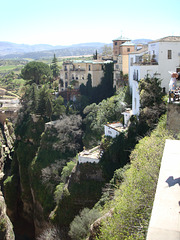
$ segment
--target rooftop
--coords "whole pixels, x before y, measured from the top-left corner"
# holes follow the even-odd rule
[[[121,41],[122,39],[122,41],[127,40],[125,41],[130,41],[130,39],[126,37],[121,36],[111,41],[119,41],[117,40]]]
[[[101,151],[99,146],[97,146],[92,149],[88,150],[84,150],[78,154],[78,159],[79,163],[84,163],[89,162],[93,163],[93,162],[97,163],[99,162],[100,154]]]
[[[125,43],[121,44],[121,46],[135,46],[135,44],[134,43],[130,41],[126,41]]]
[[[109,123],[105,125],[111,128],[116,130],[116,131],[120,132],[125,129],[124,128],[124,127],[122,123],[118,122],[113,122],[115,123],[110,123],[109,125]]]
[[[180,36],[168,36],[166,37],[152,41],[149,43],[162,42],[180,42]]]
[[[148,47],[146,46],[145,46],[140,49],[130,53],[128,54],[139,54],[146,53],[148,51]]]
[[[111,63],[114,61],[108,60],[103,61],[99,60],[74,60],[73,63],[81,63],[96,64],[104,64]]]

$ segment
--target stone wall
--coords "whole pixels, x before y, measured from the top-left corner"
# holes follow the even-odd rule
[[[167,128],[169,131],[173,131],[176,134],[180,133],[180,103],[176,102],[174,103],[168,104],[167,119]]]

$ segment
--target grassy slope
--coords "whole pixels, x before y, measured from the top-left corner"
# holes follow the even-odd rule
[[[156,130],[153,131],[151,135],[144,138],[137,144],[131,155],[131,164],[130,169],[127,170],[125,174],[125,178],[124,182],[120,185],[116,191],[115,198],[111,203],[107,203],[105,208],[105,212],[114,207],[114,212],[113,217],[105,220],[101,229],[101,233],[98,239],[114,240],[117,239],[126,239],[130,240],[139,239],[145,239],[149,221],[154,198],[159,172],[160,165],[162,157],[165,141],[168,138],[173,138],[168,133],[165,128],[166,119],[160,122]]]

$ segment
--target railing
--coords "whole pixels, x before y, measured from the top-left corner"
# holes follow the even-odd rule
[[[130,64],[132,65],[130,66],[137,65],[158,65],[158,62],[135,62]]]

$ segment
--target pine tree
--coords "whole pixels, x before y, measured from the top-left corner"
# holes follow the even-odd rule
[[[53,73],[54,80],[55,79],[57,79],[59,75],[60,71],[58,64],[58,61],[55,54],[54,53],[54,57],[52,61],[51,67],[50,67]]]
[[[166,109],[165,103],[163,101],[163,97],[164,95],[163,90],[161,87],[161,80],[155,76],[151,78],[147,75],[145,79],[141,79],[139,83],[140,99],[141,109],[139,118],[141,123],[142,122],[145,124],[150,128],[154,128],[156,125],[160,116],[165,113]]]

